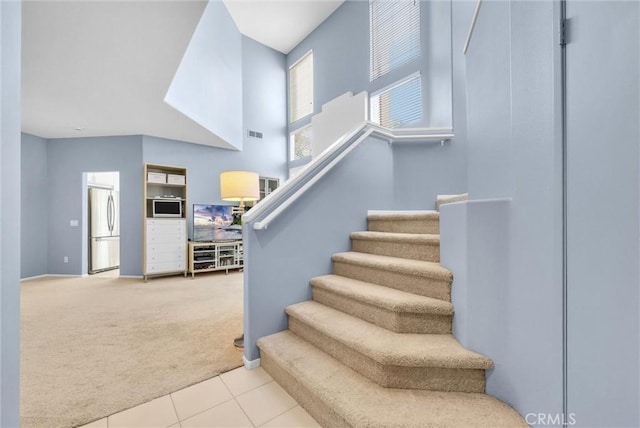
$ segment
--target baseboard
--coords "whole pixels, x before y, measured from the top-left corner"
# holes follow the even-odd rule
[[[260,365],[260,358],[258,358],[254,360],[249,360],[243,355],[242,359],[244,364],[244,367],[249,370],[251,370],[259,367]]]
[[[42,274],[44,275],[40,275],[31,277],[21,278],[20,281],[28,281],[42,278],[53,277],[63,277],[76,278],[81,277],[81,275],[65,274]]]
[[[139,279],[143,279],[143,276],[141,275],[119,275],[119,278],[130,278]]]
[[[28,281],[43,278],[45,278],[51,275],[46,274],[43,274],[41,275],[33,276],[31,277],[21,278],[20,281]]]

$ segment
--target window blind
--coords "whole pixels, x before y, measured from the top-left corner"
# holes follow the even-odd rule
[[[370,0],[370,77],[372,81],[395,69],[420,57],[420,0]]]
[[[370,102],[370,109],[371,121],[387,128],[395,128],[416,122],[422,119],[422,105],[421,82],[420,74],[417,73],[399,82],[376,93],[371,95]]]
[[[290,122],[294,122],[312,113],[313,111],[313,53],[311,51],[290,68],[289,77],[289,100]]]

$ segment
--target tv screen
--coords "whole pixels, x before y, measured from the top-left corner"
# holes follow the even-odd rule
[[[242,240],[242,227],[240,223],[240,216],[232,214],[232,205],[215,205],[193,204],[193,240],[200,242]]]

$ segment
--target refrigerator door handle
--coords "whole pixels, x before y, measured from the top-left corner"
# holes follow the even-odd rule
[[[109,231],[112,232],[113,230],[113,216],[113,197],[110,193],[107,202],[107,223]]]

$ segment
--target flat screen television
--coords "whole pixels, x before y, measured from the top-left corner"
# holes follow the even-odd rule
[[[232,214],[232,205],[215,205],[193,204],[193,240],[199,242],[229,241],[242,239],[242,227],[240,223],[240,216]]]

